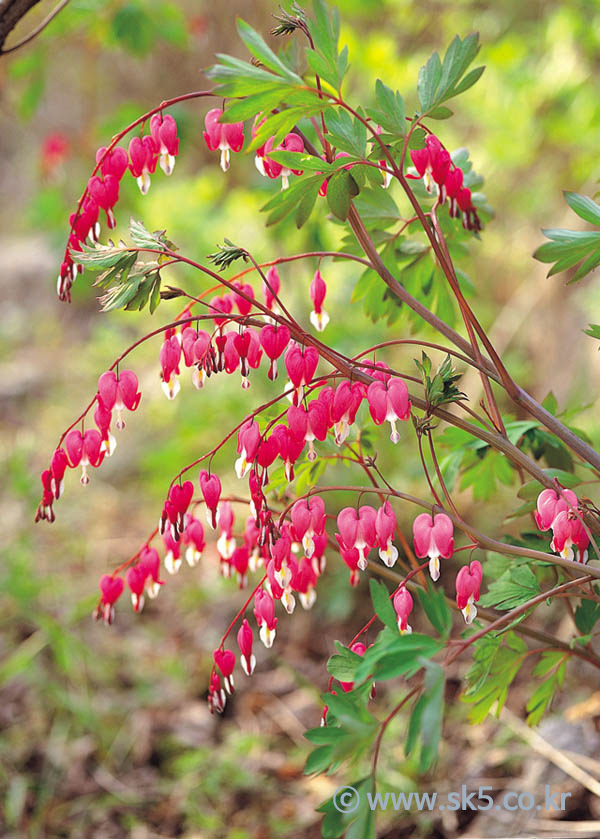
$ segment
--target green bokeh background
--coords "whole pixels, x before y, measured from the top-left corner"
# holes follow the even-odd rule
[[[36,42],[0,62],[0,175],[1,331],[2,509],[0,585],[0,828],[6,837],[254,837],[318,835],[314,807],[338,785],[333,779],[304,780],[302,728],[316,723],[334,637],[350,639],[369,610],[364,586],[354,595],[346,585],[347,572],[332,555],[314,612],[281,619],[276,646],[268,655],[261,647],[256,683],[244,689],[223,721],[210,718],[203,704],[211,651],[242,599],[234,584],[220,580],[210,559],[198,569],[183,568],[140,618],[121,602],[116,625],[110,631],[90,621],[99,576],[134,552],[155,523],[171,474],[219,440],[249,409],[275,393],[261,370],[248,393],[221,377],[198,394],[184,371],[181,393],[173,403],[164,399],[158,380],[158,342],[148,342],[131,357],[144,394],[138,413],[129,416],[115,455],[83,490],[71,472],[54,526],[32,524],[38,497],[38,476],[62,431],[90,400],[98,376],[124,347],[179,311],[179,301],[164,302],[156,314],[99,313],[89,275],[77,280],[71,307],[58,303],[53,290],[68,220],[93,164],[95,149],[133,118],[168,97],[207,86],[201,72],[216,51],[243,54],[235,34],[235,16],[242,16],[260,30],[271,28],[274,6],[266,0],[221,3],[73,0]],[[540,400],[553,390],[561,406],[586,405],[576,421],[599,443],[594,404],[599,367],[595,343],[580,331],[599,318],[600,296],[593,276],[576,288],[566,288],[562,276],[549,279],[530,255],[541,240],[539,229],[572,223],[561,195],[563,188],[594,195],[600,175],[599,4],[593,0],[574,2],[422,2],[341,0],[342,39],[350,48],[351,68],[347,90],[355,101],[369,102],[378,76],[414,102],[417,70],[433,49],[444,49],[454,34],[480,30],[486,71],[480,82],[454,104],[455,118],[439,124],[438,133],[449,148],[467,145],[495,215],[463,265],[476,288],[474,304],[514,373]],[[199,101],[175,107],[182,145],[174,176],[155,175],[149,195],[142,199],[132,179],[124,178],[116,235],[125,235],[129,214],[142,219],[149,229],[165,228],[186,255],[201,259],[226,237],[251,248],[259,260],[304,250],[336,248],[340,235],[320,211],[300,233],[288,224],[267,232],[259,209],[276,187],[256,174],[251,157],[237,156],[225,177],[201,138],[205,105]],[[348,354],[409,331],[402,315],[391,329],[365,320],[360,303],[347,306],[360,272],[352,267],[324,263],[331,323],[325,336]],[[381,434],[381,455],[399,486],[424,493],[412,439],[408,433],[393,452]],[[296,263],[280,270],[287,301],[302,320],[308,322],[308,286],[316,265]],[[396,785],[417,783],[413,767],[403,764],[400,722],[383,759],[389,780]],[[504,488],[482,512],[464,492],[462,509],[493,529],[509,509],[515,492]],[[41,144],[56,130],[69,136],[69,151],[62,165],[46,173],[41,165]],[[198,293],[208,286],[189,269],[165,270],[165,280]],[[413,373],[410,350],[389,356],[395,367]],[[440,772],[458,760],[461,745],[447,744]],[[44,13],[40,8],[21,23],[12,40],[24,34]],[[214,464],[231,475],[232,446]],[[476,402],[480,382],[467,375],[465,383]]]

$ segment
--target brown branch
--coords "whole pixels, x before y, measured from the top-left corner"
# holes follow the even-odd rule
[[[30,42],[40,34],[46,27],[61,11],[68,4],[69,0],[62,0],[58,4],[28,35],[13,45],[6,49],[3,48],[7,36],[27,12],[40,1],[38,0],[8,0],[4,8],[0,12],[0,55],[5,55],[15,51]]]

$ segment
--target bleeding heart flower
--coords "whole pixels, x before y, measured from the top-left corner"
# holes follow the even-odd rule
[[[102,618],[107,625],[113,624],[114,619],[114,605],[121,595],[124,588],[124,580],[120,577],[115,577],[106,573],[100,580],[99,586],[101,593],[101,606],[96,616]]]
[[[309,498],[299,499],[292,507],[290,516],[292,524],[292,531],[294,539],[301,542],[307,558],[311,558],[315,551],[315,536],[323,534],[326,522],[325,507],[322,497],[312,494]]]
[[[376,380],[370,384],[367,390],[367,398],[372,419],[376,425],[380,425],[385,421],[389,422],[392,430],[390,438],[395,444],[399,441],[400,435],[396,428],[397,420],[407,421],[410,415],[411,405],[407,387],[400,378],[394,378],[386,382]]]
[[[432,580],[437,581],[440,575],[440,557],[447,559],[451,557],[454,551],[453,524],[450,518],[442,513],[434,515],[423,513],[416,518],[413,524],[413,530],[415,553],[421,559],[429,557],[429,569]]]
[[[255,594],[254,603],[254,612],[259,628],[259,635],[265,647],[269,648],[272,646],[276,633],[277,619],[274,615],[274,602],[272,597],[263,589],[259,589]]]
[[[310,320],[312,325],[320,332],[324,330],[330,319],[328,313],[322,308],[327,292],[327,287],[319,269],[317,269],[310,287],[310,295],[313,305],[313,309],[310,314]]]
[[[262,289],[265,300],[265,305],[272,311],[280,290],[281,284],[280,276],[276,266],[271,266],[267,272],[266,277],[266,281],[263,279]],[[266,174],[263,170],[262,175]]]
[[[302,394],[301,392],[303,387],[311,382],[317,367],[319,359],[319,355],[317,349],[311,346],[302,348],[297,344],[293,343],[286,353],[284,360],[287,372],[291,382],[295,390],[295,397],[294,402],[297,406]]]
[[[146,578],[146,570],[138,564],[128,569],[126,576],[127,584],[131,592],[131,598],[133,607],[135,612],[139,612],[143,609],[144,603],[144,597],[143,593],[145,588]]]
[[[119,182],[128,168],[129,159],[127,151],[120,146],[116,146],[109,153],[106,147],[99,148],[96,154],[96,163],[100,165],[100,171],[104,179],[108,175],[114,176]]]
[[[159,149],[152,136],[148,135],[141,138],[137,137],[132,138],[129,145],[129,156],[130,160],[129,167],[131,173],[135,178],[142,195],[146,195],[150,187],[151,181],[150,175],[155,172],[159,154]]]
[[[538,528],[542,531],[546,531],[552,528],[555,520],[559,513],[571,510],[576,510],[578,506],[578,500],[576,495],[572,490],[566,489],[562,490],[560,494],[553,489],[547,488],[540,493],[537,499],[537,509],[535,513],[535,518]]]
[[[81,483],[85,485],[89,483],[89,478],[87,471],[87,466],[98,467],[106,455],[102,445],[102,437],[96,429],[88,429],[83,435],[79,429],[73,429],[65,436],[64,445],[69,467],[74,468],[81,465],[82,469]]]
[[[256,659],[252,652],[253,644],[253,633],[247,619],[244,618],[237,635],[237,640],[240,651],[240,663],[245,674],[249,676],[253,674],[256,664]]]
[[[235,656],[233,652],[229,650],[216,649],[213,653],[213,657],[215,664],[219,669],[223,675],[225,688],[228,694],[232,694],[234,690],[234,683],[232,674],[235,666]]]
[[[304,152],[304,143],[301,137],[294,133],[288,133],[281,144],[274,148],[274,137],[269,138],[265,144],[263,163],[265,173],[269,178],[274,179],[281,176],[282,182],[282,189],[287,189],[289,185],[289,176],[292,174],[301,175],[303,171],[290,169],[278,163],[269,157],[269,153],[273,151]]]
[[[396,517],[389,501],[386,501],[377,512],[376,522],[375,526],[380,559],[389,567],[393,567],[398,557],[398,549],[393,545],[393,541],[397,524]]]
[[[563,510],[555,518],[553,524],[553,539],[551,543],[551,549],[567,559],[574,560],[574,554],[573,547],[577,548],[577,561],[586,563],[588,558],[588,548],[590,541],[589,535],[581,519],[577,513]]]
[[[145,590],[149,597],[153,599],[156,598],[164,581],[160,579],[160,558],[157,550],[146,545],[140,553],[139,566],[145,574]]]
[[[116,427],[121,430],[126,426],[122,416],[123,409],[135,411],[139,404],[142,395],[138,390],[138,380],[136,374],[130,370],[120,371],[118,375],[112,370],[102,374],[98,381],[98,398],[104,407],[110,411],[117,409],[117,420]]]
[[[395,594],[393,598],[393,603],[394,609],[397,615],[399,632],[403,634],[409,634],[413,631],[407,620],[413,608],[413,600],[409,592],[405,586],[401,586]]]
[[[377,513],[373,507],[366,505],[357,509],[350,507],[344,508],[338,515],[337,520],[338,530],[344,545],[347,549],[356,548],[359,554],[357,565],[360,570],[364,571],[367,567],[367,555],[377,542],[376,531],[376,523]]]
[[[192,515],[188,513],[185,520],[185,528],[182,535],[184,544],[187,546],[185,556],[189,566],[193,567],[198,564],[205,547],[204,529],[200,521]]]
[[[456,602],[458,607],[462,612],[466,623],[470,625],[478,613],[474,603],[479,600],[482,577],[482,567],[479,561],[475,560],[468,566],[463,566],[459,571],[456,578]]]
[[[347,380],[343,380],[335,389],[331,409],[331,417],[334,423],[335,431],[335,444],[341,446],[348,437],[351,426],[354,422],[361,403],[366,394],[365,386],[361,383],[356,382],[352,384]]]
[[[205,116],[205,130],[203,134],[206,143],[210,151],[221,150],[220,165],[224,173],[228,170],[230,163],[230,151],[237,152],[241,151],[244,141],[243,122],[231,123],[219,122],[224,113],[222,109],[215,108],[210,110]]]
[[[180,389],[180,385],[178,377],[180,372],[179,366],[182,352],[181,345],[177,337],[172,330],[168,330],[165,334],[165,338],[162,345],[160,353],[161,374],[162,382],[161,387],[167,398],[171,400],[175,398]]]
[[[268,378],[273,381],[277,376],[277,366],[276,361],[282,354],[288,345],[290,340],[290,332],[287,326],[275,324],[265,324],[260,331],[260,343],[265,353],[270,361],[270,365],[268,373]]]
[[[207,521],[212,529],[216,529],[219,518],[218,511],[218,506],[221,493],[221,482],[217,475],[210,475],[207,470],[202,470],[199,475],[200,488],[206,504],[207,512]]]
[[[105,210],[108,228],[112,229],[116,226],[116,222],[113,209],[118,201],[119,195],[119,182],[114,175],[106,175],[103,180],[97,176],[93,176],[89,179],[87,188],[89,196],[91,197],[97,206]]]
[[[172,174],[179,149],[179,140],[177,136],[177,126],[174,118],[168,114],[163,117],[160,113],[153,115],[150,121],[150,128],[155,147],[158,149],[160,157],[160,165],[164,173],[168,176]]]
[[[235,463],[236,476],[240,479],[246,475],[250,469],[257,455],[261,441],[261,434],[259,426],[255,419],[249,417],[238,431],[238,437],[237,452],[240,456]]]

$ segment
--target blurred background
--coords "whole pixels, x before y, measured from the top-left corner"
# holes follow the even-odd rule
[[[184,370],[180,395],[169,403],[159,387],[158,342],[146,342],[128,361],[141,380],[142,403],[119,436],[117,450],[83,489],[70,471],[54,525],[32,523],[39,494],[39,477],[60,435],[95,393],[97,378],[127,344],[178,314],[180,301],[164,302],[156,314],[100,313],[90,274],[77,280],[71,306],[58,302],[54,289],[71,213],[93,167],[95,151],[130,121],[168,97],[208,86],[202,72],[217,51],[243,55],[234,29],[238,14],[262,32],[270,30],[276,6],[268,0],[229,0],[218,5],[201,0],[73,0],[34,42],[0,60],[0,379],[1,430],[0,627],[0,832],[7,837],[258,838],[320,836],[315,807],[343,782],[343,777],[306,779],[301,772],[307,751],[302,731],[318,723],[327,676],[325,664],[336,637],[346,643],[371,614],[366,581],[352,591],[340,559],[332,555],[313,610],[281,617],[273,650],[256,649],[258,668],[252,679],[238,675],[239,689],[223,717],[211,718],[205,700],[212,650],[245,596],[219,575],[213,549],[195,569],[184,567],[138,617],[122,598],[112,629],[91,621],[99,577],[135,552],[155,525],[170,477],[274,392],[263,371],[253,375],[251,391],[243,395],[236,377],[214,379],[199,393]],[[433,49],[444,50],[454,34],[480,30],[486,72],[478,84],[456,102],[454,119],[437,125],[438,134],[449,149],[467,145],[495,215],[462,264],[475,287],[475,306],[515,376],[541,401],[552,389],[560,408],[582,406],[576,423],[600,444],[594,401],[600,369],[596,343],[581,330],[600,319],[600,292],[594,278],[567,289],[563,275],[549,279],[530,255],[542,239],[540,228],[572,225],[560,190],[595,194],[600,173],[600,15],[597,0],[477,0],[339,0],[343,37],[352,58],[347,93],[368,104],[377,76],[399,89],[414,106],[417,70]],[[338,245],[339,230],[325,223],[321,210],[300,233],[290,224],[266,231],[259,209],[278,186],[258,176],[251,156],[236,155],[226,176],[201,139],[206,105],[200,100],[172,108],[182,141],[173,177],[157,172],[146,198],[126,175],[117,212],[117,235],[125,235],[130,214],[152,229],[165,229],[185,255],[201,260],[227,237],[252,248],[257,259]],[[489,778],[496,788],[531,777],[531,747],[519,740],[506,720],[469,728],[463,707],[453,697],[438,772],[423,780],[403,757],[404,720],[399,716],[386,737],[380,770],[395,789],[441,789],[444,783]],[[360,303],[347,307],[359,270],[325,262],[321,269],[329,286],[327,340],[348,354],[410,330],[403,312],[392,327],[366,320]],[[447,813],[444,821],[390,815],[380,820],[382,837],[512,836],[521,826]],[[424,492],[412,436],[408,432],[393,453],[379,437],[389,477],[406,491]],[[308,323],[308,288],[316,265],[296,263],[280,270],[286,302]],[[514,489],[503,487],[478,514],[479,527],[501,534],[503,517],[515,507]],[[599,689],[586,672],[571,668],[556,714]],[[567,742],[594,742],[598,701],[575,717]],[[600,808],[577,786],[568,818],[600,819]],[[208,286],[189,269],[166,269],[164,280],[199,293]],[[25,36],[53,6],[43,1],[20,23],[5,46]],[[527,690],[517,684],[508,702],[516,718],[522,715]],[[235,450],[229,446],[214,463],[218,472],[231,475]],[[388,356],[396,368],[413,373],[413,351]],[[560,635],[562,611],[545,610],[549,625]],[[468,491],[459,500],[467,519],[477,506]],[[467,376],[463,387],[477,400],[478,381]],[[456,663],[454,691],[469,663]],[[406,509],[402,525],[408,533],[414,511]],[[535,782],[552,769],[542,760]]]

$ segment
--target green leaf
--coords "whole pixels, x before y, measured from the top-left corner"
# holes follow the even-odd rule
[[[303,80],[287,66],[283,62],[271,49],[266,43],[260,34],[255,31],[250,25],[241,19],[238,19],[237,24],[238,31],[242,40],[252,55],[275,74],[289,82],[299,86],[303,86]]]
[[[277,223],[294,211],[303,200],[308,192],[315,193],[315,198],[323,179],[322,175],[306,175],[299,177],[290,185],[288,189],[282,190],[275,194],[260,210],[269,213],[267,221],[267,226]]]
[[[338,653],[330,657],[327,664],[328,672],[337,679],[344,682],[353,682],[356,669],[361,660],[361,656],[351,650],[340,643],[336,642]]]
[[[575,622],[578,630],[584,634],[590,634],[600,617],[600,604],[590,599],[582,599],[575,611]],[[599,594],[599,588],[597,585],[594,590]]]
[[[600,206],[590,198],[573,192],[565,191],[564,195],[567,202],[571,208],[579,217],[588,222],[600,227]]]
[[[484,69],[480,67],[471,71],[465,76],[466,71],[479,51],[479,44],[478,33],[473,33],[462,40],[458,35],[454,38],[447,50],[442,64],[436,51],[421,69],[418,80],[418,94],[422,112],[435,118],[445,118],[450,115],[447,109],[438,109],[442,103],[465,91],[475,83],[481,75]]]
[[[337,171],[340,167],[334,164],[328,163],[320,158],[301,152],[293,152],[282,150],[269,152],[269,158],[292,170],[313,171],[326,175]]]
[[[377,102],[379,110],[376,110],[374,118],[386,132],[402,138],[406,133],[405,107],[403,98],[398,91],[395,92],[378,78],[375,89]]]
[[[540,593],[540,588],[536,577],[531,568],[524,564],[509,566],[508,570],[497,580],[493,581],[488,588],[488,592],[481,597],[480,602],[483,607],[491,606],[503,611],[507,611],[524,604]]]
[[[448,108],[444,106],[438,106],[431,110],[428,114],[428,118],[432,119],[443,120],[450,118],[454,113]]]
[[[435,587],[428,581],[427,592],[423,589],[418,589],[417,594],[420,604],[428,619],[434,628],[442,638],[448,638],[452,627],[452,615],[445,596],[443,590]]]
[[[442,731],[442,724],[444,704],[444,684],[445,680],[443,667],[433,662],[427,661],[423,663],[425,668],[425,680],[423,693],[415,705],[409,723],[408,733],[405,745],[405,755],[410,755],[414,750],[419,739],[421,743],[419,769],[421,773],[427,772],[437,760]]]
[[[537,724],[541,719],[543,715],[549,708],[556,692],[562,686],[566,669],[566,655],[561,652],[543,652],[540,660],[532,672],[532,677],[540,678],[552,671],[548,677],[538,685],[528,700],[526,707],[528,712],[527,723],[532,726]]]
[[[367,649],[358,666],[355,675],[355,681],[359,683],[369,678],[382,681],[401,675],[412,675],[419,670],[422,665],[422,660],[433,657],[441,648],[441,643],[431,637],[415,633],[399,635],[397,629],[387,628],[381,632],[373,645]]]
[[[347,152],[355,158],[366,158],[366,127],[358,119],[354,119],[343,109],[327,111],[325,118],[327,127],[330,134],[330,140],[337,148]]]
[[[441,78],[442,70],[442,64],[438,53],[434,52],[423,67],[419,71],[417,91],[422,112],[426,112],[432,107],[435,102],[435,95]]]
[[[324,745],[315,749],[308,755],[304,769],[304,774],[307,775],[315,773],[319,774],[327,769],[332,762],[333,754],[333,745]]]
[[[474,724],[481,723],[497,702],[496,714],[499,714],[505,702],[509,688],[521,666],[527,651],[526,644],[512,632],[508,632],[504,635],[495,637],[485,636],[474,643],[473,663],[466,676],[467,689],[461,698],[464,702],[474,705],[469,714],[469,719]]]
[[[346,220],[349,212],[352,198],[358,194],[358,187],[348,170],[341,169],[332,176],[329,181],[327,191],[327,202],[329,207],[335,216],[341,220]]]
[[[390,600],[389,592],[384,583],[373,578],[369,581],[370,592],[375,612],[381,621],[392,630],[397,629],[397,618],[392,604]]]

